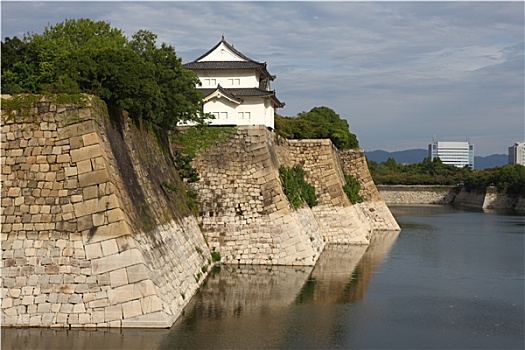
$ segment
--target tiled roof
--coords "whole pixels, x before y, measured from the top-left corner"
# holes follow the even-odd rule
[[[251,69],[264,68],[265,64],[251,61],[206,61],[198,62],[194,61],[182,65],[184,68],[194,70],[213,70],[236,69]]]
[[[238,96],[237,96],[226,89],[224,89],[220,84],[214,89],[197,89],[203,93],[205,99],[216,91],[218,91],[230,99],[238,101],[240,103],[242,103],[242,99]]]
[[[218,88],[219,89],[233,98],[240,99],[244,97],[269,97],[273,99],[275,103],[278,107],[284,107],[284,103],[280,102],[275,95],[275,91],[268,91],[256,88],[224,88],[220,86]],[[202,88],[197,89],[204,94],[204,97],[206,97],[218,89],[217,88]]]
[[[195,60],[184,64],[181,67],[192,70],[215,70],[238,69],[258,69],[271,80],[275,80],[275,75],[271,75],[267,70],[267,64],[255,61],[241,53],[225,40],[223,35],[220,42],[218,43],[204,54]],[[230,50],[245,61],[199,61],[207,56],[217,48],[222,43]]]

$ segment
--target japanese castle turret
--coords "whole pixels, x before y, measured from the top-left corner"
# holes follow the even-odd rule
[[[266,63],[260,63],[249,58],[237,50],[225,40],[223,36],[220,42],[202,56],[191,62],[184,64],[184,68],[194,71],[199,77],[201,84],[198,88],[203,94],[204,113],[214,114],[215,119],[210,120],[210,125],[264,125],[272,129],[274,128],[274,116],[276,108],[282,108],[285,104],[278,100],[274,91],[270,90],[270,82],[276,78],[268,72]]]

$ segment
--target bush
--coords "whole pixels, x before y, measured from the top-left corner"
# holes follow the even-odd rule
[[[215,251],[214,251],[212,252],[211,253],[212,261],[215,262],[219,262],[221,260],[221,256],[219,252]]]
[[[359,193],[360,191],[360,185],[357,179],[353,176],[349,175],[345,175],[345,183],[343,187],[343,189],[346,195],[352,204],[361,203],[363,200]]]
[[[280,178],[282,182],[284,192],[292,206],[295,209],[299,208],[305,201],[310,208],[318,204],[317,198],[315,192],[315,188],[304,180],[305,173],[301,166],[296,165],[292,168],[288,168],[280,165],[279,172]]]

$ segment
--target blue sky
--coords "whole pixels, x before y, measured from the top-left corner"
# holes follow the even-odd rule
[[[217,43],[222,35],[240,51],[256,61],[267,62],[269,71],[277,76],[271,87],[287,105],[277,113],[291,117],[316,106],[328,106],[349,121],[351,131],[357,134],[361,147],[368,151],[379,149],[390,151],[427,147],[435,135],[440,141],[463,141],[468,137],[475,146],[475,155],[503,154],[515,141],[524,141],[524,2],[485,1],[481,2],[355,2],[349,1],[327,2],[262,2],[240,1],[187,2],[175,1],[147,2],[102,1],[92,2],[77,1],[49,2],[1,1],[1,40],[29,32],[41,33],[48,24],[52,25],[70,18],[88,18],[107,21],[130,36],[141,28],[158,34],[158,41],[172,45],[184,63],[197,58]]]

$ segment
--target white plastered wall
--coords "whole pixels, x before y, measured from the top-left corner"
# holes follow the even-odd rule
[[[216,115],[216,119],[211,121],[211,125],[223,125],[227,124],[244,125],[263,125],[273,128],[273,118],[269,117],[274,115],[273,109],[267,99],[263,105],[260,98],[246,98],[242,104],[238,105],[229,101],[224,98],[213,98],[204,105],[204,112]]]

